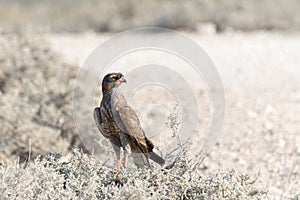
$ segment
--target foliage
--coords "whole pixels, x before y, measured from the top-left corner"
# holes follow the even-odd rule
[[[57,55],[50,50],[49,46],[40,35],[33,37],[28,33],[0,33],[0,99],[0,158],[8,158],[12,156],[19,157],[21,162],[27,160],[29,156],[34,157],[39,154],[43,155],[50,150],[61,152],[72,148],[80,143],[74,131],[71,102],[72,92],[72,82],[75,77],[75,72],[74,68],[62,63]]]
[[[18,164],[11,166],[5,163],[1,163],[0,168],[0,181],[3,183],[0,187],[0,199],[27,199],[31,198],[38,199],[260,199],[265,196],[266,191],[258,187],[255,182],[249,176],[240,174],[234,171],[220,172],[218,171],[202,177],[201,173],[196,173],[190,170],[191,161],[182,158],[171,170],[159,169],[155,169],[152,171],[145,169],[136,170],[134,165],[123,171],[121,180],[116,180],[116,175],[113,170],[104,166],[93,157],[75,150],[72,157],[66,162],[61,162],[57,159],[53,157],[49,159],[38,159],[25,168]]]

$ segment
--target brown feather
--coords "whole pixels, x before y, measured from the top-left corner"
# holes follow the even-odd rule
[[[125,81],[123,75],[119,73],[113,73],[105,76],[102,83],[102,87],[103,97],[101,102],[100,107],[95,108],[94,113],[94,119],[97,126],[100,132],[114,144],[114,149],[118,155],[119,152],[118,148],[122,147],[123,149],[127,148],[126,143],[130,146],[131,154],[134,160],[134,163],[139,167],[147,166],[147,167],[151,168],[148,157],[154,161],[161,165],[164,164],[164,159],[159,156],[153,152],[154,145],[146,136],[140,124],[138,117],[134,111],[127,103],[123,95],[119,94],[117,88],[121,83]],[[114,79],[119,78],[118,81]]]

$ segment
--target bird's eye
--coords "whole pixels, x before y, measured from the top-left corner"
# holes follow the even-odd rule
[[[112,80],[115,81],[117,80],[117,77],[112,77]]]

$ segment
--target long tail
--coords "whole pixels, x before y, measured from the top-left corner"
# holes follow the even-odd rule
[[[155,162],[162,166],[163,165],[165,164],[165,160],[161,157],[155,153],[153,152],[149,152],[149,158]]]
[[[165,160],[154,152],[153,151],[154,146],[152,142],[147,138],[145,138],[146,146],[138,142],[136,139],[132,138],[129,140],[129,144],[131,148],[132,156],[137,167],[141,167],[146,166],[150,168],[151,170],[151,166],[148,159],[149,158],[160,165],[164,165],[165,161]]]
[[[147,148],[145,146],[141,145],[137,142],[134,140],[130,140],[129,143],[131,150],[131,155],[133,158],[135,165],[139,168],[141,168],[145,166],[149,167],[151,170],[151,166],[148,159]]]
[[[147,146],[148,153],[148,157],[155,162],[162,166],[165,162],[165,160],[161,157],[155,153],[153,151],[154,146],[152,142],[152,141],[147,138],[145,138]]]

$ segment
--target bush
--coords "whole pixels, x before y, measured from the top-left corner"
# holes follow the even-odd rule
[[[21,162],[25,161],[31,156],[32,158],[40,154],[42,155],[51,150],[59,152],[66,151],[78,146],[80,142],[75,132],[75,127],[73,123],[72,110],[72,82],[75,77],[76,69],[59,61],[59,57],[50,50],[49,46],[41,36],[22,33],[0,33],[0,71],[0,125],[1,129],[0,134],[0,158],[10,158],[15,159],[19,157]]]
[[[13,199],[17,198],[24,199],[32,198],[45,199],[256,199],[262,198],[266,195],[266,191],[260,188],[255,184],[255,180],[250,180],[250,176],[238,174],[236,171],[216,172],[206,176],[202,176],[201,173],[197,173],[190,170],[190,166],[191,162],[185,159],[180,159],[173,168],[169,170],[161,169],[155,169],[152,171],[145,169],[136,170],[134,166],[131,166],[123,173],[121,181],[116,179],[116,175],[113,170],[104,166],[93,157],[79,152],[76,149],[68,162],[59,162],[59,160],[53,157],[48,157],[48,159],[37,159],[34,164],[31,164],[25,168],[20,167],[20,165],[10,166],[4,163],[0,164],[0,181],[3,183],[0,187],[0,199]]]

